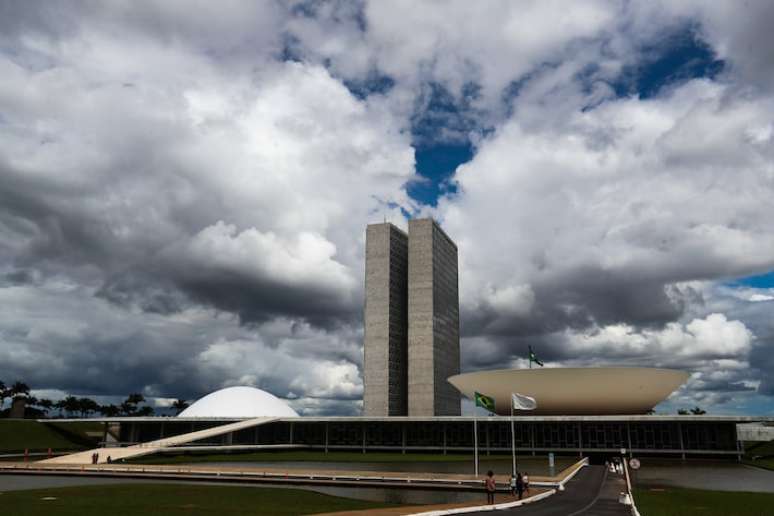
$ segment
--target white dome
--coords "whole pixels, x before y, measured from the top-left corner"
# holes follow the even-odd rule
[[[243,386],[225,388],[211,393],[205,396],[180,413],[177,417],[243,418],[269,417],[298,417],[297,413],[287,404],[270,393],[256,388]]]

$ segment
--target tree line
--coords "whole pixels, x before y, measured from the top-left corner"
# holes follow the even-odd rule
[[[155,412],[154,408],[146,403],[145,397],[140,393],[129,394],[125,400],[119,404],[100,404],[92,398],[84,397],[68,396],[60,400],[55,401],[45,398],[38,398],[30,394],[30,388],[26,383],[19,381],[7,386],[4,382],[0,380],[0,414],[10,413],[10,408],[3,410],[6,400],[24,399],[26,403],[26,415],[34,417],[51,417],[55,411],[57,417],[90,417],[96,414],[106,417],[129,416],[152,416]],[[190,405],[184,399],[178,399],[170,407],[179,413]]]

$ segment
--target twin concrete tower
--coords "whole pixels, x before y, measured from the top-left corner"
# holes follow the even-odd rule
[[[460,415],[460,394],[446,379],[460,371],[458,272],[457,246],[433,219],[417,219],[409,221],[408,234],[389,223],[368,225],[366,238],[364,381],[364,416],[445,416]]]

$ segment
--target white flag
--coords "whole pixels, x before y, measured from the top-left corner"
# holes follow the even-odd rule
[[[512,393],[512,405],[514,410],[533,410],[537,408],[537,403],[535,399],[529,396],[524,395],[516,393]]]

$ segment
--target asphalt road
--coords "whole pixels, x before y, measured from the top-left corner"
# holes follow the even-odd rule
[[[587,466],[565,485],[565,491],[554,495],[542,501],[509,510],[502,512],[523,516],[630,516],[629,508],[618,502],[618,496],[620,492],[625,490],[625,482],[620,474],[607,474],[604,466]]]

